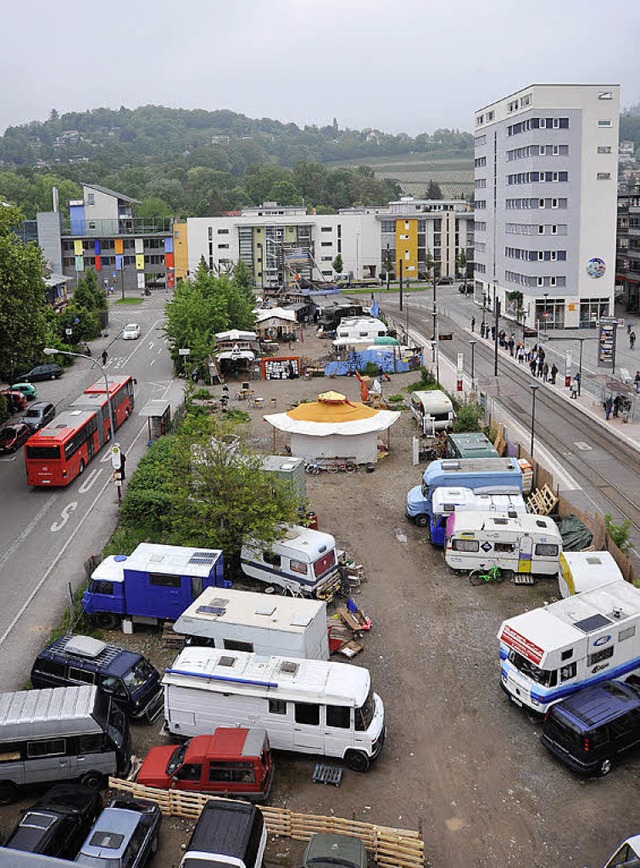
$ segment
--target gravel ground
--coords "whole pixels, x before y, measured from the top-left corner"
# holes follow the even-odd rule
[[[419,481],[423,467],[411,467],[411,437],[417,430],[407,411],[391,431],[391,454],[379,462],[375,472],[307,477],[308,497],[324,528],[365,567],[367,578],[355,599],[374,623],[354,664],[368,666],[385,705],[388,734],[383,752],[370,771],[363,775],[346,770],[339,789],[312,784],[313,758],[278,754],[272,804],[316,814],[334,814],[392,826],[422,829],[430,864],[450,868],[493,868],[505,866],[601,866],[620,840],[638,832],[636,807],[638,761],[632,758],[603,780],[582,780],[551,759],[539,742],[540,726],[507,701],[499,687],[499,665],[496,636],[502,619],[558,598],[557,583],[550,581],[522,587],[507,583],[476,588],[447,567],[439,550],[432,549],[421,530],[405,521],[403,509],[407,490]],[[256,383],[256,394],[277,399],[276,412],[287,408],[287,403],[332,388],[358,400],[358,384],[354,379],[314,380]],[[168,818],[163,825],[161,848],[151,866],[177,866],[191,823]],[[162,648],[157,632],[139,632],[130,638],[114,632],[110,641],[137,647],[162,668],[174,654]],[[266,865],[296,866],[302,848],[294,841],[270,841]],[[272,452],[272,429],[261,417],[268,411],[246,408],[251,416],[251,444],[257,451]],[[159,741],[158,726],[134,728],[134,749],[140,754]],[[303,351],[313,359],[322,354],[327,346],[306,334]],[[1,811],[0,830],[5,834],[17,815],[17,807]],[[398,393],[415,375],[395,375],[386,393]],[[278,434],[279,452],[286,441]]]

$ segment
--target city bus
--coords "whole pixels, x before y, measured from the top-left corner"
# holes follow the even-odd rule
[[[67,485],[84,472],[86,466],[93,457],[111,437],[111,429],[105,384],[95,383],[80,396],[68,409],[54,418],[51,423],[34,434],[25,446],[25,462],[28,484],[37,487],[59,487]],[[129,376],[118,376],[109,379],[109,388],[117,429],[131,413],[134,405],[133,378]]]

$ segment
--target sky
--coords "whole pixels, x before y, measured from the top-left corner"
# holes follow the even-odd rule
[[[640,103],[640,3],[636,0],[405,0],[181,0],[111,0],[107,3],[28,0],[3,7],[3,37],[0,55],[0,132],[12,125],[46,120],[53,107],[60,112],[152,104],[191,109],[228,109],[250,116],[323,126],[337,120],[340,128],[372,128],[414,135],[444,127],[472,131],[474,110],[532,83],[581,83],[620,84],[622,107]]]

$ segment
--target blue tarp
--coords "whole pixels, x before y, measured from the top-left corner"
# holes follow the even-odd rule
[[[330,362],[325,366],[324,376],[345,376],[353,373],[357,370],[361,372],[365,370],[367,363],[371,362],[376,365],[381,366],[385,373],[403,373],[416,369],[422,365],[422,357],[419,353],[409,361],[403,361],[394,357],[394,349],[381,347],[380,349],[355,352],[350,353],[348,359],[344,361]]]

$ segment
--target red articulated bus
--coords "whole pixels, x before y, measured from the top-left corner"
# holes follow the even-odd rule
[[[83,472],[86,466],[93,457],[111,437],[111,428],[105,384],[95,383],[73,402],[70,408],[54,418],[51,423],[30,437],[25,447],[25,461],[28,485],[38,487],[58,487],[67,485]],[[115,420],[116,429],[128,418],[134,408],[134,379],[130,376],[115,376],[109,378],[109,389]]]

